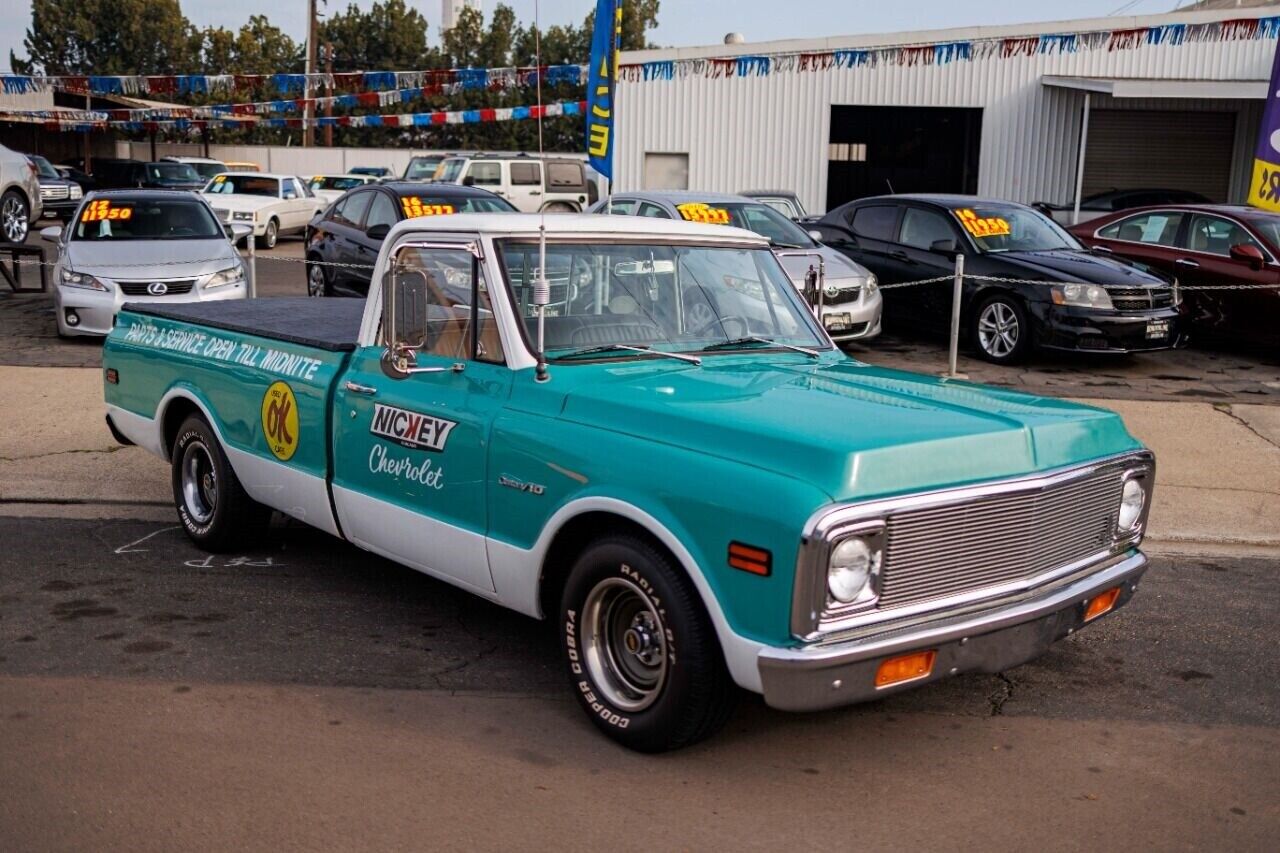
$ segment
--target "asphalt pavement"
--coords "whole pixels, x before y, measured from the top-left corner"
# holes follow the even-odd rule
[[[1279,656],[1270,633],[1280,594],[1274,560],[1156,558],[1131,605],[1062,643],[1040,660],[999,675],[966,675],[877,703],[808,716],[779,713],[746,696],[725,731],[704,745],[668,757],[630,755],[601,738],[572,701],[549,628],[303,527],[277,525],[260,547],[214,558],[195,549],[172,523],[0,517],[0,747],[0,835],[7,849],[173,849],[209,846],[291,850],[354,844],[382,849],[543,846],[583,849],[606,842],[618,849],[791,846],[960,849],[991,845],[1043,849],[1204,847],[1266,850],[1280,828]]]

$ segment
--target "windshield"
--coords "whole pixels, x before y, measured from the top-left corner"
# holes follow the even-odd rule
[[[415,157],[410,162],[406,170],[404,177],[409,180],[423,180],[432,178],[443,158],[437,157]]]
[[[515,208],[500,197],[474,196],[438,196],[414,194],[400,195],[402,208],[407,219],[423,216],[466,213],[514,212]]]
[[[197,162],[185,164],[196,172],[200,179],[207,180],[228,170],[223,163],[217,162]]]
[[[71,238],[75,240],[106,241],[178,240],[224,238],[224,230],[206,205],[197,200],[167,199],[160,200],[98,199],[85,204],[72,230]]]
[[[1244,217],[1246,222],[1251,226],[1273,247],[1280,247],[1280,216],[1259,215]]]
[[[758,336],[782,343],[824,349],[827,345],[772,252],[767,249],[602,242],[548,245],[546,267],[552,298],[546,309],[545,347],[550,357],[563,357],[576,350],[605,345],[651,347],[668,351],[693,352],[747,336]],[[540,252],[536,242],[501,241],[500,259],[530,341],[537,341],[537,313],[532,303],[532,286]]]
[[[460,174],[466,161],[464,158],[447,158],[438,165],[434,174],[434,180],[442,182],[455,182]]]
[[[338,176],[316,176],[311,179],[308,185],[311,190],[336,190],[345,191],[358,186],[363,186],[366,182],[363,178]]]
[[[730,225],[752,231],[769,239],[772,246],[784,248],[812,248],[815,244],[808,234],[787,217],[765,204],[757,202],[692,202],[676,204],[677,213],[688,221]]]
[[[1032,209],[1009,205],[977,205],[970,207],[952,209],[953,214],[981,251],[991,253],[1014,251],[1032,252],[1058,250],[1082,250],[1080,244],[1069,234],[1049,218]]]
[[[31,155],[28,159],[36,166],[37,172],[40,177],[58,179],[61,177],[48,160],[42,156],[38,155]]]
[[[189,164],[181,163],[151,163],[146,166],[148,177],[151,181],[160,182],[185,183],[198,183],[201,179],[199,175]]]
[[[251,175],[218,175],[206,186],[203,192],[213,194],[240,194],[271,197],[278,197],[278,180],[274,178]]]

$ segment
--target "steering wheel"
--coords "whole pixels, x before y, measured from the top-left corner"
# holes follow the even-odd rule
[[[723,333],[728,340],[749,335],[749,324],[746,318],[739,315],[725,315],[716,317],[696,328],[691,330],[690,334],[695,337],[701,337],[706,333],[715,331]]]

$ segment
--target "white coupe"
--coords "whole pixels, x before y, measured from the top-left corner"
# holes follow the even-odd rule
[[[222,223],[251,226],[258,248],[272,249],[281,234],[302,233],[313,217],[327,206],[327,201],[317,197],[303,181],[296,176],[245,172],[230,172],[214,176],[202,191]]]

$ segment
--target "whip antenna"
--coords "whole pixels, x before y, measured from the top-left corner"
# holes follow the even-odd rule
[[[533,304],[537,313],[537,359],[535,373],[536,382],[544,382],[549,380],[545,355],[545,310],[550,300],[550,286],[546,274],[546,245],[545,208],[540,211],[539,236],[539,258],[533,285]],[[538,147],[540,171],[545,182],[546,166],[544,154],[543,126],[542,85],[543,65],[540,44],[539,2],[535,0],[535,59],[536,71]]]

